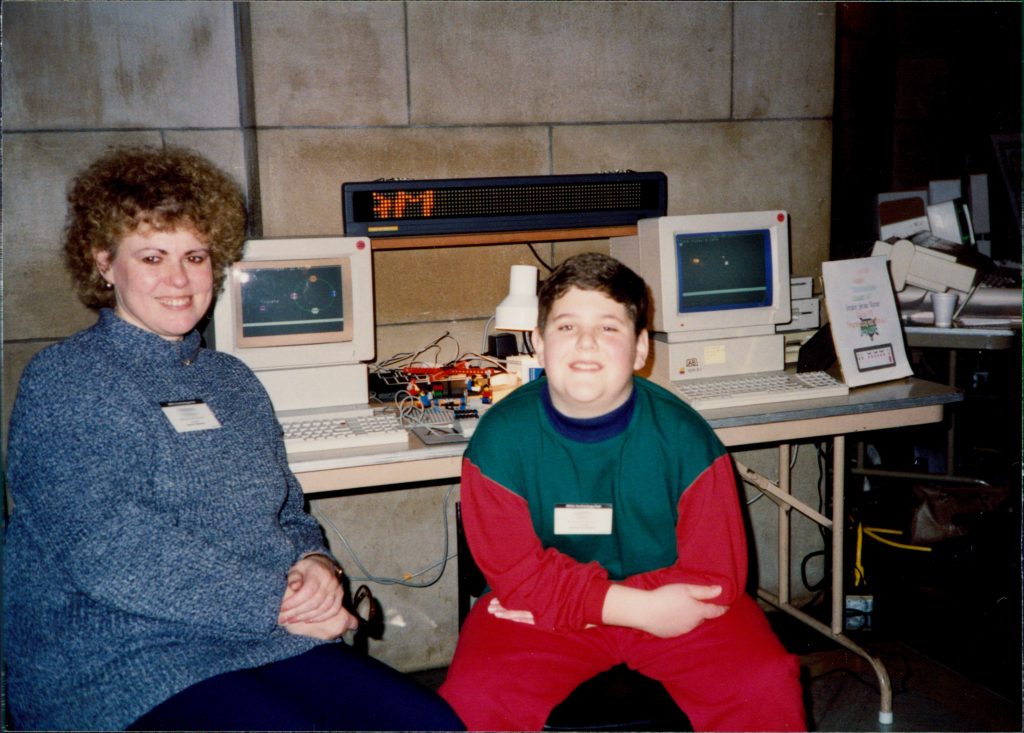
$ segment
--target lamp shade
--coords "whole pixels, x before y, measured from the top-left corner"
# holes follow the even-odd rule
[[[536,327],[538,312],[537,285],[538,277],[538,268],[528,265],[513,265],[511,268],[509,294],[497,307],[495,314],[495,328],[500,330],[531,331]]]

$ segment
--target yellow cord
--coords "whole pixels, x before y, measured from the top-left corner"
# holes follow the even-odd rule
[[[901,549],[925,552],[933,551],[931,547],[920,546],[896,542],[877,535],[884,534],[902,535],[902,531],[893,529],[889,529],[874,527],[864,527],[863,532],[873,539],[887,545]]]

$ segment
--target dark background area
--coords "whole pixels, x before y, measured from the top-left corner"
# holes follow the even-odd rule
[[[1015,185],[1007,185],[993,137],[1021,139],[1021,5],[1017,3],[843,3],[837,6],[836,93],[834,128],[832,259],[866,256],[875,238],[875,196],[881,192],[927,188],[929,180],[966,178],[969,174],[988,173],[992,226],[992,256],[998,260],[1021,262],[1019,157]],[[915,514],[922,510],[922,491],[938,492],[939,500],[964,504],[953,524],[965,533],[935,543],[929,553],[900,550],[869,541],[863,550],[868,584],[860,590],[874,595],[873,629],[858,633],[869,646],[871,638],[896,638],[1021,704],[1021,348],[1019,339],[1005,351],[958,351],[956,383],[965,390],[965,401],[951,410],[957,419],[955,472],[1006,489],[1007,501],[985,511],[969,505],[955,483],[850,478],[848,526],[852,532],[857,523],[903,530],[910,537]],[[945,465],[946,424],[879,434],[873,441],[885,468],[939,472]],[[948,381],[948,351],[923,348],[910,351],[916,376],[940,382]],[[852,565],[847,577],[848,592],[854,587]]]
[[[874,197],[881,192],[926,188],[930,180],[961,178],[973,173],[988,173],[994,259],[1021,261],[1020,225],[993,149],[993,135],[1021,135],[1021,7],[1019,3],[976,3],[840,3],[837,7],[836,79],[834,123],[832,259],[862,256],[875,240]]]

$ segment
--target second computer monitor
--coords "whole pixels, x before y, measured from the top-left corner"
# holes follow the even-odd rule
[[[308,237],[248,240],[242,259],[231,267],[213,314],[217,349],[235,355],[253,369],[268,390],[277,410],[283,410],[363,403],[367,402],[366,363],[375,357],[375,335],[371,241],[364,237]]]
[[[786,211],[767,211],[674,216],[639,220],[637,235],[611,239],[611,253],[643,277],[650,287],[652,297],[651,350],[649,361],[642,373],[664,384],[686,379],[778,370],[784,367],[784,340],[775,327],[791,321],[788,219]]]
[[[671,335],[673,340],[689,340],[774,333],[775,326],[791,321],[788,220],[786,211],[766,211],[658,217],[639,221],[637,236],[612,239],[611,253],[643,277],[650,287],[653,300],[652,331]]]

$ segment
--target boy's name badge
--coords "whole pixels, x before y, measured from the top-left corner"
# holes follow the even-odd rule
[[[556,504],[554,511],[554,531],[556,535],[611,535],[612,529],[613,507],[609,504]]]
[[[174,428],[180,433],[202,430],[221,428],[222,426],[208,405],[201,400],[185,400],[187,401],[161,402],[161,409]]]

